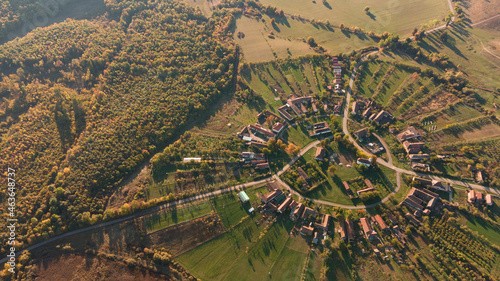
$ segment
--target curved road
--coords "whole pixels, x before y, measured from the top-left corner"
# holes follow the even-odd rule
[[[65,233],[30,246],[15,253],[18,258],[21,253],[27,250],[30,251],[67,237],[89,231],[109,226],[148,215],[163,209],[195,201],[201,199],[225,193],[236,190],[240,190],[245,188],[264,183],[270,180],[271,178],[261,180],[230,187],[163,204],[155,207],[137,212],[131,215]],[[411,171],[396,167],[392,163],[392,157],[386,143],[378,135],[374,134],[377,138],[381,139],[381,143],[385,147],[388,157],[389,163],[379,158],[376,162],[391,169],[396,172],[397,186],[393,193],[397,193],[400,188],[400,174],[403,173],[437,180],[445,182],[485,191],[493,192],[500,195],[499,190],[475,184],[464,183],[460,181]],[[389,195],[376,203],[368,205],[351,206],[338,204],[321,200],[314,199],[303,196],[294,190],[280,179],[279,176],[289,169],[298,159],[308,151],[318,145],[321,141],[317,140],[303,148],[297,156],[295,157],[277,173],[272,177],[288,189],[292,193],[296,194],[302,198],[306,198],[316,203],[325,205],[350,209],[362,209],[374,207],[389,200]],[[355,76],[361,61],[365,60],[368,55],[378,52],[376,51],[364,56],[356,66],[351,76],[347,92],[343,123],[343,131],[357,148],[369,155],[372,155],[361,147],[352,137],[347,130],[347,124],[350,99]],[[7,257],[0,259],[0,263],[7,263]]]

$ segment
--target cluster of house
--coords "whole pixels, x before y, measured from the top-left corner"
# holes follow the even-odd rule
[[[280,114],[288,121],[292,121],[294,118],[291,113],[293,112],[298,116],[302,116],[308,112],[308,108],[311,108],[312,112],[317,113],[318,110],[313,97],[311,96],[307,96],[303,97],[295,97],[288,99],[286,104],[282,106],[277,109]]]
[[[360,101],[354,101],[352,105],[351,110],[352,114],[355,115],[362,114],[361,116],[365,119],[372,121],[380,125],[383,125],[392,121],[394,118],[390,113],[384,110],[379,110],[381,111],[375,112],[377,107],[373,101],[369,101],[367,102],[359,100]]]
[[[260,170],[269,169],[269,164],[264,154],[263,153],[245,152],[241,152],[240,155],[240,162],[243,164],[248,164],[255,168],[256,170]]]
[[[469,190],[468,193],[468,202],[472,204],[476,204],[480,205],[485,204],[488,206],[492,206],[493,205],[492,196],[493,195],[489,194],[484,195],[483,193],[473,190]]]
[[[397,138],[402,144],[405,150],[408,154],[412,165],[412,169],[418,169],[426,171],[429,171],[429,167],[427,164],[419,163],[420,160],[430,159],[430,155],[422,153],[424,148],[425,142],[421,141],[421,137],[418,131],[412,125],[403,131],[396,135]]]
[[[281,117],[267,110],[257,115],[258,119],[258,123],[245,126],[239,133],[238,136],[248,143],[246,145],[257,147],[261,149],[267,147],[267,143],[269,139],[277,137],[281,133],[287,129]],[[262,126],[271,115],[273,122],[271,129]]]
[[[363,231],[364,236],[370,241],[378,239],[378,233],[374,229],[374,224],[378,225],[383,232],[389,233],[390,229],[383,219],[380,215],[376,215],[370,218],[372,219],[364,218],[360,218],[361,227]],[[340,221],[340,236],[342,240],[349,242],[353,242],[355,237],[354,222],[346,219]]]
[[[313,243],[318,243],[322,232],[323,236],[327,233],[331,216],[327,214],[323,215],[320,223],[315,223],[310,221],[317,219],[315,218],[320,214],[311,208],[307,207],[303,204],[297,202],[290,197],[286,197],[276,182],[271,182],[266,185],[269,192],[261,196],[261,202],[265,205],[265,209],[274,210],[280,215],[290,209],[290,219],[295,222],[301,221],[304,222],[310,222],[309,224],[305,224],[301,227],[300,232],[303,236],[313,237]]]
[[[375,191],[376,189],[373,185],[369,179],[365,179],[364,181],[367,188],[360,190],[356,191],[357,196],[359,196],[363,193]],[[347,194],[350,198],[350,199],[354,199],[353,192],[347,181],[344,181],[343,184]]]

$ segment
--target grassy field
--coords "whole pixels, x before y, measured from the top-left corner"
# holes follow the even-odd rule
[[[226,227],[231,227],[238,223],[243,217],[247,216],[247,211],[250,207],[250,203],[242,204],[235,192],[231,192],[230,194],[226,195],[219,196],[212,199],[212,203],[221,220]]]
[[[332,53],[345,53],[357,49],[377,44],[372,39],[362,34],[356,34],[344,33],[337,29],[328,29],[324,27],[311,24],[310,22],[293,19],[287,15],[285,20],[278,20],[273,28],[270,23],[271,19],[265,14],[260,21],[256,19],[243,16],[237,19],[234,39],[243,48],[244,59],[248,62],[259,62],[272,60],[276,58],[283,58],[294,57],[307,54],[314,53],[314,50],[306,43],[306,39],[310,36],[314,38],[316,42]],[[242,38],[238,38],[239,31],[246,35]],[[269,36],[272,32],[273,36]]]
[[[474,85],[494,89],[500,86],[500,80],[498,79],[500,64],[500,54],[496,51],[496,57],[487,52],[483,47],[500,36],[500,32],[492,30],[483,30],[475,28],[464,28],[459,26],[448,29],[449,38],[446,44],[439,39],[440,32],[433,33],[425,38],[422,43],[417,44],[426,52],[437,52],[448,55],[450,59],[469,80]]]
[[[257,225],[255,220],[251,218],[238,225],[230,232],[222,235],[178,257],[178,261],[197,277],[203,280],[261,280],[263,276],[268,276],[270,271],[272,279],[281,280],[300,280],[301,273],[305,265],[308,247],[302,237],[289,237],[289,233],[292,227],[292,223],[288,218],[279,220],[270,227],[266,233],[261,235],[265,224]],[[311,268],[312,275],[319,275],[320,268],[315,266]]]
[[[178,209],[174,209],[162,211],[151,216],[145,219],[145,223],[148,233],[163,229],[176,224],[180,223],[203,216],[208,214],[212,212],[213,210],[210,202],[206,201],[207,202],[198,203],[193,205],[189,205],[182,207]]]
[[[391,2],[378,0],[374,0],[368,1],[364,0],[342,1],[338,0],[316,1],[284,0],[260,0],[262,4],[276,7],[291,15],[297,15],[309,19],[328,21],[332,24],[337,25],[342,23],[348,26],[357,26],[367,31],[372,31],[379,33],[386,31],[403,35],[408,35],[414,27],[419,27],[423,24],[435,19],[442,19],[450,11],[446,0],[441,0],[436,1],[428,0],[419,1],[403,0]],[[363,11],[367,5],[370,9],[369,15]]]
[[[476,219],[471,216],[470,215],[467,219],[467,226],[474,231],[476,231],[495,244],[500,245],[500,227],[491,224],[481,219]]]

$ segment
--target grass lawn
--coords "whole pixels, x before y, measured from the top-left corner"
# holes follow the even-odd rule
[[[229,228],[240,222],[242,218],[248,215],[247,211],[250,207],[250,203],[242,204],[235,192],[232,192],[228,194],[216,197],[211,200],[214,207],[224,225]]]
[[[385,31],[402,35],[408,35],[414,27],[419,27],[423,24],[435,19],[442,19],[449,11],[448,3],[444,0],[425,0],[419,1],[403,0],[392,2],[377,0],[366,1],[362,0],[345,1],[335,0],[327,0],[326,2],[316,1],[284,0],[261,0],[260,3],[283,9],[284,12],[293,15],[297,15],[309,19],[328,21],[332,24],[337,25],[342,23],[348,26],[357,26],[367,31],[373,31],[377,33],[381,33]],[[363,10],[367,5],[370,9],[370,14],[366,14]]]
[[[256,239],[260,233],[259,228],[253,219],[248,219],[231,231],[223,234],[175,258],[192,273],[198,278],[205,280],[222,280],[222,276],[226,274],[235,260],[244,252],[246,247],[251,245]]]
[[[178,209],[174,209],[162,211],[146,218],[145,223],[147,229],[149,233],[166,228],[173,225],[180,223],[203,216],[208,214],[212,212],[212,207],[210,201],[206,201],[201,203],[186,206]]]

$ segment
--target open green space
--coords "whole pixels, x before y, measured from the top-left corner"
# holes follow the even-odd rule
[[[218,196],[212,199],[212,204],[224,225],[227,227],[231,227],[240,222],[243,217],[247,216],[247,210],[251,207],[249,203],[242,204],[239,198],[234,191],[230,193],[225,195]]]
[[[489,240],[494,243],[500,246],[500,227],[497,225],[492,224],[482,219],[473,217],[471,216],[467,216],[467,226],[474,231],[477,231],[479,235],[482,235]]]
[[[423,41],[418,44],[424,52],[428,53],[435,52],[447,55],[460,72],[465,75],[472,85],[493,89],[500,87],[500,81],[498,78],[498,69],[500,66],[500,58],[496,57],[485,51],[484,46],[488,42],[500,37],[500,31],[491,30],[484,30],[476,28],[471,28],[461,25],[455,25],[447,29],[448,33],[448,39],[444,44],[439,38],[442,31],[433,33],[425,37]]]
[[[148,232],[152,232],[166,228],[173,225],[197,218],[208,214],[212,212],[213,210],[210,202],[206,201],[205,202],[184,206],[180,208],[175,208],[161,211],[150,216],[145,220],[145,225]]]
[[[300,16],[310,20],[316,20],[329,21],[330,23],[338,26],[342,23],[348,26],[356,26],[365,30],[381,33],[386,31],[403,35],[408,35],[414,27],[420,28],[423,24],[435,19],[441,19],[450,12],[447,1],[443,0],[424,0],[420,1],[402,0],[393,2],[389,1],[375,0],[368,1],[364,0],[343,1],[339,0],[315,1],[285,0],[261,0],[260,2],[265,5],[269,5],[283,10],[287,14]],[[370,13],[364,13],[364,7],[370,7]]]
[[[257,217],[247,219],[230,231],[179,256],[177,260],[197,277],[203,280],[261,280],[262,276],[268,276],[270,271],[273,279],[284,280],[299,280],[306,259],[308,247],[301,236],[289,237],[289,233],[292,228],[293,224],[288,218],[281,218],[271,225],[267,231],[263,230],[268,227],[266,222],[257,224]],[[314,275],[320,272],[313,272]]]

